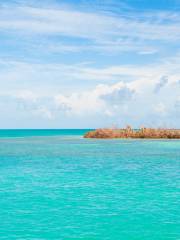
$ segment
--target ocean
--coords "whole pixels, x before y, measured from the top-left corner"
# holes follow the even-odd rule
[[[15,240],[76,240],[180,240],[180,140],[140,140],[120,139],[108,140],[84,139],[83,134],[89,130],[0,130],[0,239]]]

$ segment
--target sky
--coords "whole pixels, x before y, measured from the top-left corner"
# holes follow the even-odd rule
[[[154,127],[180,128],[180,0],[63,0],[31,0],[0,0],[0,128],[87,128],[110,127],[123,127],[129,124],[136,128],[141,126]]]

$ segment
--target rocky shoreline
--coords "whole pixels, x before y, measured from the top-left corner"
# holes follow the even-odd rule
[[[91,131],[87,132],[84,136],[84,138],[94,138],[105,139],[122,138],[126,138],[153,139],[180,139],[180,130],[173,129],[169,129],[159,128],[158,129],[152,128],[147,128],[143,127],[137,130],[132,129],[130,126],[128,126],[124,129],[116,129],[106,128],[98,129]]]

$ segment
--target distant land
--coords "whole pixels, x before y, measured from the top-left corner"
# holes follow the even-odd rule
[[[123,138],[150,139],[180,139],[180,130],[176,129],[155,128],[149,128],[143,127],[137,130],[135,130],[130,126],[125,127],[127,128],[121,129],[103,128],[94,130],[87,132],[84,136],[84,138],[98,138],[102,139],[119,138]]]

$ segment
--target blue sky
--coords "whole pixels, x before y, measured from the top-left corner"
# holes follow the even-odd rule
[[[0,107],[1,116],[0,128],[90,128],[116,126],[122,127],[127,124],[137,127],[143,125],[161,127],[180,127],[180,51],[179,47],[180,37],[180,0],[119,0],[75,1],[71,0],[61,1],[56,0],[34,1],[25,1],[7,0],[0,3]]]

